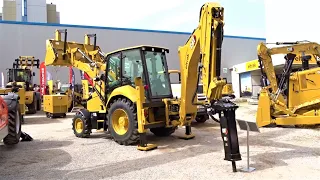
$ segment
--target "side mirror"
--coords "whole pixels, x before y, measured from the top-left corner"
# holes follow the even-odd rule
[[[33,72],[32,75],[35,76],[35,72]]]

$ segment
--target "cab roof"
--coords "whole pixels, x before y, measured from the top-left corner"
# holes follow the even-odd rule
[[[118,49],[114,51],[112,51],[108,53],[107,54],[107,55],[117,53],[117,52],[129,50],[134,49],[144,49],[142,48],[146,49],[150,49],[154,48],[160,50],[158,49],[163,49],[168,53],[169,53],[169,49],[165,47],[156,46],[150,45],[139,45],[137,46],[128,47],[124,48]]]

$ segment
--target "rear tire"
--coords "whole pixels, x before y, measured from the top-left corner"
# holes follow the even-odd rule
[[[207,115],[200,115],[202,116],[198,116],[194,119],[199,123],[203,123],[206,122],[209,118]]]
[[[108,111],[108,128],[111,135],[116,142],[121,145],[129,145],[137,143],[139,141],[137,117],[136,108],[132,102],[127,99],[123,98],[123,99],[119,98],[112,103]]]
[[[175,132],[176,128],[169,128],[162,127],[158,128],[150,128],[150,131],[156,136],[162,137],[166,137],[169,136]]]
[[[41,98],[40,98],[38,99],[37,100],[37,111],[41,111],[42,107],[41,108],[42,103],[41,102]]]
[[[21,132],[21,124],[22,116],[20,112],[20,107],[18,101],[16,104],[16,107],[11,110],[8,110],[8,134],[3,140],[4,144],[7,145],[11,145],[18,144],[20,140]]]

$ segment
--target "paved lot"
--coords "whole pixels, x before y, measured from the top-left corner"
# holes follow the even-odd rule
[[[15,180],[24,179],[150,179],[211,179],[299,179],[318,179],[320,174],[320,131],[316,129],[270,128],[263,128],[260,133],[251,133],[251,165],[257,170],[249,174],[240,172],[232,173],[231,163],[223,160],[224,153],[219,130],[219,125],[212,120],[203,124],[194,123],[193,131],[196,135],[196,139],[185,141],[176,137],[184,132],[180,130],[170,137],[162,138],[154,137],[151,133],[148,138],[151,143],[158,143],[159,149],[147,152],[138,151],[135,146],[121,146],[112,141],[107,135],[100,133],[94,133],[90,138],[82,139],[75,137],[71,129],[71,118],[61,119],[46,119],[43,114],[27,117],[26,122],[23,126],[23,130],[28,133],[35,139],[31,142],[21,142],[15,148],[8,148],[0,143],[0,179],[11,179]],[[243,104],[237,112],[237,118],[254,120],[256,106]],[[237,163],[238,168],[246,167],[246,132],[239,131],[240,148],[243,160]]]

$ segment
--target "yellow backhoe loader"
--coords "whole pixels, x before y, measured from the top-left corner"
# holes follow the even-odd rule
[[[257,48],[260,67],[262,75],[262,88],[259,95],[258,108],[256,117],[256,121],[259,127],[277,125],[313,125],[320,124],[320,116],[319,112],[320,108],[320,67],[309,68],[309,61],[313,56],[320,57],[320,44],[313,42],[299,41],[297,42],[277,42],[278,47],[268,48],[265,43],[260,43]],[[273,64],[271,55],[284,54],[286,63],[278,83],[277,81],[274,67]],[[302,65],[300,69],[292,71],[292,65],[296,57],[301,57],[302,61]]]
[[[29,114],[35,114],[36,112],[41,110],[41,97],[40,92],[34,91],[33,86],[33,76],[35,76],[35,72],[32,71],[32,69],[35,65],[38,69],[39,67],[39,59],[36,59],[32,56],[19,56],[19,58],[14,60],[16,61],[13,64],[13,68],[9,68],[7,72],[7,79],[8,77],[6,88],[12,88],[14,82],[17,86],[17,87],[21,88],[25,90],[25,104],[27,107],[26,113]],[[24,112],[24,106],[22,112]]]
[[[236,171],[235,161],[241,160],[235,116],[235,110],[239,107],[235,104],[222,98],[222,90],[227,81],[220,77],[221,65],[221,52],[223,38],[224,16],[224,8],[217,3],[205,3],[200,10],[200,17],[198,26],[191,35],[184,46],[178,47],[181,75],[181,98],[174,98],[171,89],[166,56],[169,50],[163,47],[144,45],[121,49],[102,55],[100,48],[96,46],[67,41],[66,30],[57,30],[55,39],[46,40],[46,49],[45,64],[50,66],[73,66],[87,73],[94,81],[93,91],[87,102],[87,108],[80,110],[73,119],[73,126],[74,134],[78,137],[88,137],[93,129],[102,129],[109,131],[114,140],[121,145],[126,145],[138,143],[138,150],[153,150],[157,145],[147,143],[146,133],[148,129],[156,136],[169,136],[179,127],[185,127],[185,135],[181,138],[190,139],[195,137],[191,130],[191,122],[196,118],[198,105],[204,105],[211,116],[218,113],[220,120],[216,120],[220,125],[225,154],[225,159],[232,162],[233,170]],[[203,92],[209,101],[199,102],[196,97],[200,74],[202,76]],[[110,70],[116,73],[114,81],[107,77]],[[115,67],[110,65],[112,61],[117,62]],[[60,37],[64,31],[64,41]],[[104,62],[99,62],[98,58],[103,58]],[[158,73],[162,71],[166,73]]]

